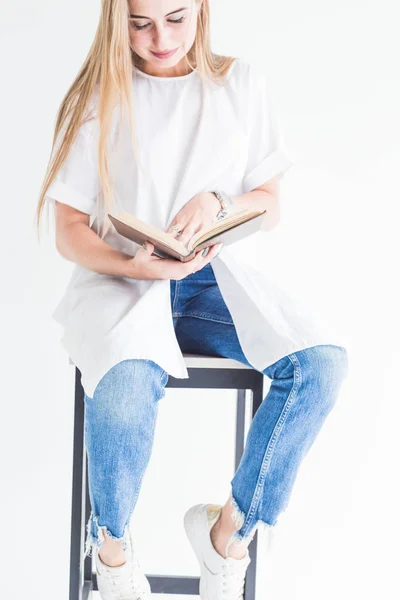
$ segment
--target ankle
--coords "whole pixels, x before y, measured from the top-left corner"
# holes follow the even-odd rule
[[[210,531],[210,539],[213,546],[216,551],[224,558],[231,557],[236,559],[240,559],[244,557],[246,553],[247,546],[241,543],[230,543],[227,554],[226,550],[228,543],[231,538],[231,533],[222,530],[221,525],[218,525],[219,521],[217,521],[213,526]]]
[[[236,530],[234,523],[229,514],[227,515],[223,508],[218,517],[213,524],[210,530],[210,536],[213,542],[218,542],[226,540],[229,540]]]
[[[99,556],[102,562],[108,566],[114,567],[121,566],[126,562],[126,558],[125,553],[123,549],[123,540],[118,540],[105,536],[103,543],[99,552]]]
[[[121,555],[120,553],[116,554],[113,555],[105,552],[99,551],[98,555],[102,563],[110,567],[116,567],[121,566],[126,563],[126,558],[124,554]]]

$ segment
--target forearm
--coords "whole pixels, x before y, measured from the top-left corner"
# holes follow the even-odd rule
[[[79,223],[73,223],[66,227],[58,237],[57,242],[57,251],[65,258],[97,273],[123,277],[133,277],[133,257],[112,247],[98,236],[87,224]]]
[[[234,209],[246,208],[258,210],[267,210],[262,226],[262,230],[270,230],[278,224],[280,216],[279,204],[279,200],[277,196],[269,192],[262,190],[254,190],[237,196],[233,196],[232,200],[234,204]]]

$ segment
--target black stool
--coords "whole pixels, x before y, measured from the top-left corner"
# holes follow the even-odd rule
[[[81,373],[75,366],[75,399],[74,422],[73,464],[70,560],[70,589],[69,600],[87,600],[97,588],[97,575],[93,571],[92,556],[88,556],[82,561],[87,522],[91,512],[87,472],[87,459],[84,441],[84,392],[81,382]],[[253,418],[263,399],[263,374],[241,363],[231,359],[184,354],[185,362],[188,369],[189,379],[177,379],[170,376],[166,387],[192,389],[237,389],[237,409],[235,459],[234,472],[236,472],[243,452],[245,435],[246,390],[252,390],[252,403],[251,418]],[[146,574],[149,580],[152,593],[199,595],[199,577]],[[256,583],[257,531],[249,545],[251,561],[246,573],[244,596],[244,600],[255,600]],[[70,358],[70,364],[74,364]]]

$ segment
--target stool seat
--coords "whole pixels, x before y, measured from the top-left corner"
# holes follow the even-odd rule
[[[251,367],[233,359],[226,358],[220,357],[216,357],[194,354],[187,353],[183,353],[185,363],[188,368],[198,368],[231,369],[251,369]],[[69,356],[69,364],[74,365],[74,363]]]
[[[251,369],[251,367],[233,359],[193,354],[189,354],[183,353],[185,363],[188,368],[227,369]]]

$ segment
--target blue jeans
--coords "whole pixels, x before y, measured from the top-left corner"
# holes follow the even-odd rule
[[[341,385],[348,372],[347,349],[333,345],[317,345],[286,356],[266,368],[263,373],[272,380],[269,390],[251,422],[240,464],[231,481],[232,502],[234,509],[233,517],[239,528],[232,537],[232,541],[249,540],[260,525],[270,528],[276,524],[279,515],[286,507],[302,460],[310,448],[338,396]],[[88,524],[85,555],[90,554],[92,544],[103,545],[104,533],[115,539],[123,539],[125,549],[127,528],[137,500],[152,448],[159,401],[164,397],[169,374],[152,360],[128,359],[116,364],[102,377],[91,399],[85,393],[85,443],[88,459],[89,490],[92,510]],[[170,280],[172,314],[177,339],[183,352],[228,357],[250,365],[242,351],[231,316],[218,288],[211,264],[207,264],[203,269],[178,281]]]

